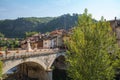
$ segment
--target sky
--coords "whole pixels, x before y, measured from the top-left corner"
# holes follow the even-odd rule
[[[115,15],[119,20],[120,18],[120,0],[0,0],[0,20],[9,19],[14,19],[22,17],[56,17],[64,14],[71,13],[69,14],[76,13],[81,14],[83,13],[85,8],[89,9],[88,10],[88,13],[91,13],[93,17],[94,18],[98,20],[102,17],[100,16],[104,16],[105,19],[109,20],[114,19]]]

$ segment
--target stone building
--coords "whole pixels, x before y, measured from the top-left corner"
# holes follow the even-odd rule
[[[64,30],[55,30],[53,31],[48,34],[37,34],[27,38],[25,40],[21,41],[21,47],[22,49],[26,49],[27,41],[30,40],[30,42],[32,49],[39,48],[62,48],[64,45],[64,39],[63,41],[64,37],[64,34],[66,34],[66,31]]]
[[[108,21],[110,22],[110,26],[112,27],[113,33],[114,31],[116,35],[116,39],[119,47],[120,47],[120,20],[117,20],[115,16],[115,19],[113,20]]]

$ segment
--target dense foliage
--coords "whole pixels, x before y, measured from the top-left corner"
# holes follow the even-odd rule
[[[15,20],[0,20],[0,32],[4,34],[6,36],[4,37],[9,37],[13,38],[18,37],[16,38],[26,37],[24,36],[25,32],[29,32],[34,31],[43,33],[52,31],[53,30],[62,28],[67,29],[74,26],[78,18],[78,14],[72,14],[74,15],[67,14],[65,15],[64,15],[57,17],[49,17],[37,18],[33,17],[27,18],[19,18]]]
[[[25,37],[31,37],[33,35],[39,33],[34,31],[32,32],[27,32],[25,33]]]
[[[0,79],[2,76],[2,68],[3,66],[2,61],[0,61]]]
[[[115,71],[114,66],[118,64],[116,63],[118,59],[115,57],[118,56],[119,51],[118,46],[116,43],[116,39],[114,33],[112,33],[111,27],[110,27],[108,22],[104,21],[103,17],[100,21],[96,22],[93,21],[91,15],[87,13],[87,9],[85,9],[85,11],[79,18],[77,27],[74,28],[73,33],[70,37],[70,40],[68,41],[67,42],[68,49],[67,60],[69,64],[68,68],[68,72],[69,76],[72,80],[113,80],[115,73]]]
[[[7,49],[5,48],[15,49],[13,48],[18,48],[19,46],[19,41],[16,37],[16,39],[9,39],[5,40],[5,39],[0,40],[0,48],[3,50]]]
[[[0,38],[4,38],[4,34],[0,33]]]

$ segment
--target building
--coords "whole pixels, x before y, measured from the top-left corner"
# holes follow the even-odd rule
[[[56,43],[55,41],[56,47],[61,48],[64,46],[64,41],[63,38],[65,33],[66,35],[66,31],[63,29],[59,30],[56,30],[51,32],[50,35],[51,36],[57,37],[56,38]]]
[[[39,48],[63,48],[64,46],[64,36],[66,33],[66,31],[62,29],[60,30],[55,30],[51,32],[48,34],[36,34],[32,36],[25,39],[26,40],[21,41],[21,47],[22,49],[26,49],[27,41],[30,40],[30,42],[32,49]]]
[[[113,32],[117,33],[116,34],[116,38],[119,48],[120,46],[120,20],[117,20],[115,16],[115,19],[113,20],[108,21],[110,22],[110,26],[112,27]]]

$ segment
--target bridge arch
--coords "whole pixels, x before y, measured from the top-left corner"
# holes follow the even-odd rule
[[[51,67],[52,67],[53,71],[52,70],[53,79],[57,80],[58,79],[65,80],[67,76],[66,69],[66,65],[65,60],[66,62],[65,57],[65,56],[66,55],[62,54],[57,56],[56,57]]]
[[[65,54],[57,54],[56,58],[54,59],[56,59],[61,56],[65,57]]]
[[[21,79],[25,79],[29,78],[27,79],[33,78],[37,80],[48,80],[48,76],[46,70],[42,67],[44,66],[42,66],[38,63],[31,61],[27,61],[25,62],[24,62],[20,64],[17,65],[16,68],[17,66],[17,70],[13,75],[15,76],[11,78],[13,78],[13,79],[17,77],[17,78],[21,80]],[[9,76],[8,78],[10,78]]]
[[[45,73],[44,74],[44,78],[43,76],[39,77],[39,80],[49,80],[49,79],[51,80],[52,76],[51,78],[52,69],[50,69],[52,64],[53,64],[56,59],[60,57],[64,57],[65,59],[65,52],[57,52],[54,54],[42,54],[39,56],[33,56],[29,57],[25,58],[27,57],[23,58],[23,57],[16,59],[17,58],[13,59],[9,59],[8,61],[8,59],[3,61],[3,74],[4,74],[9,70],[16,66],[21,65],[19,64],[30,63],[35,63],[40,65],[42,69],[42,72],[39,70],[41,72],[38,72],[38,74],[43,75],[42,73]],[[50,78],[48,79],[44,79],[46,78]],[[45,77],[46,76],[48,77]]]
[[[41,60],[34,58],[36,59],[31,59],[21,60],[23,59],[13,61],[9,60],[11,61],[5,61],[3,65],[3,74],[7,73],[6,72],[14,67],[19,65],[23,63],[32,62],[36,63],[42,66],[42,67],[45,71],[47,67],[46,66]]]
[[[53,56],[52,59],[50,63],[49,64],[48,68],[51,68],[56,59],[60,57],[61,56],[63,56],[65,59],[65,52],[61,53],[54,54],[54,58]]]
[[[65,55],[63,54],[61,55],[59,55],[57,56],[52,64],[52,66],[53,66],[60,69],[65,69],[66,65],[65,60]]]

